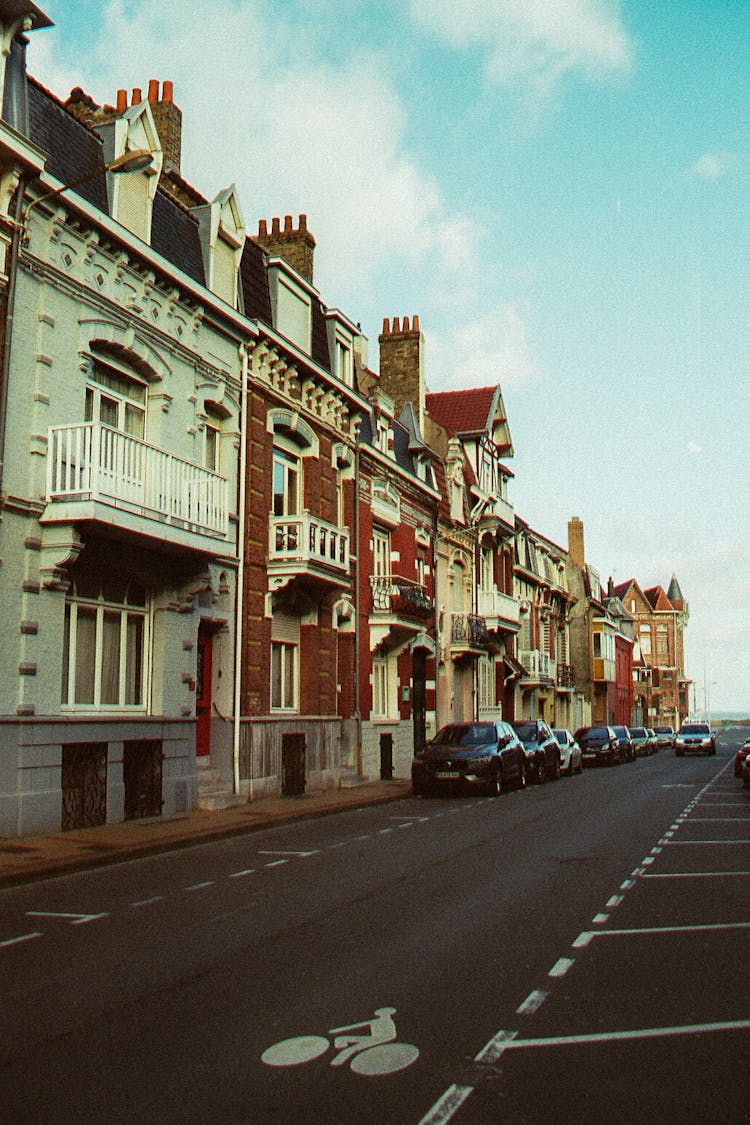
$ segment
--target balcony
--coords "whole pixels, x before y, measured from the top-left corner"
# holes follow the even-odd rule
[[[556,661],[547,654],[538,650],[525,650],[519,652],[518,657],[526,672],[525,683],[548,684],[554,682],[556,675]]]
[[[520,621],[519,602],[514,598],[500,592],[493,588],[492,590],[478,590],[478,611],[485,618],[488,629],[492,630],[505,629],[518,630]]]
[[[457,660],[468,657],[477,657],[494,648],[493,639],[489,631],[484,617],[479,615],[462,613],[452,613],[451,618],[451,658]]]
[[[349,574],[349,530],[332,525],[305,511],[299,515],[271,517],[269,525],[269,585],[272,590],[279,589],[295,578],[306,578],[316,584],[327,586],[344,586],[348,584]]]
[[[224,553],[234,552],[234,544],[229,545],[229,512],[226,479],[210,470],[173,455],[140,439],[98,423],[90,422],[76,425],[53,427],[48,431],[48,449],[46,495],[47,506],[42,517],[42,523],[94,521],[183,546]]]
[[[595,682],[601,682],[614,683],[616,679],[616,667],[614,659],[595,657],[593,660],[592,677]]]
[[[574,670],[572,666],[558,661],[557,666],[557,685],[559,690],[566,691],[574,689],[575,685]]]
[[[433,602],[425,586],[413,580],[396,575],[371,577],[372,598],[369,623],[371,650],[383,644],[391,648],[404,644],[425,630],[434,610]]]

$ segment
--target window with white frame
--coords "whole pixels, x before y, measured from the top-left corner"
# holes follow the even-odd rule
[[[85,422],[97,422],[137,438],[143,438],[145,433],[147,384],[125,365],[111,360],[106,361],[91,355],[87,363],[87,376],[85,396]]]
[[[298,669],[299,647],[296,643],[277,641],[272,641],[271,648],[271,711],[296,711],[298,707]]]
[[[494,586],[494,553],[490,547],[483,546],[481,549],[480,564],[480,589],[485,592],[491,592]]]
[[[379,530],[374,530],[373,535],[373,575],[377,578],[390,577],[391,573],[391,538],[390,533]]]
[[[643,655],[651,655],[651,628],[647,625],[641,625],[639,631],[640,646]]]
[[[298,515],[300,513],[301,481],[302,469],[300,456],[291,446],[281,445],[275,439],[273,451],[273,515],[278,516]]]
[[[73,580],[66,600],[62,663],[62,704],[70,707],[96,709],[146,710],[146,685],[148,681],[149,611],[147,591],[140,583],[112,576],[81,576]]]
[[[495,693],[495,660],[490,656],[483,653],[478,662],[478,687],[479,707],[484,711],[496,708]]]
[[[388,718],[391,713],[391,696],[389,660],[387,654],[377,654],[373,656],[372,669],[372,713],[374,718]]]

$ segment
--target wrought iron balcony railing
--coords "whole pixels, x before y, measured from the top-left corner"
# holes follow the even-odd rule
[[[415,581],[395,575],[371,577],[372,595],[372,613],[382,613],[423,620],[430,616],[433,610],[433,603],[425,586]]]
[[[453,613],[451,627],[451,640],[453,644],[461,644],[473,647],[485,647],[492,641],[484,617],[478,615],[461,613]]]

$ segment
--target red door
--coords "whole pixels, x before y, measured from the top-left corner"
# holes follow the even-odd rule
[[[196,756],[207,756],[210,752],[210,735],[212,692],[212,633],[199,626],[197,658],[196,701]]]

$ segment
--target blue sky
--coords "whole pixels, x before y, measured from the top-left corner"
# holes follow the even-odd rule
[[[692,610],[687,634],[688,672],[696,681],[698,708],[750,709],[750,183],[750,0],[721,4],[704,0],[380,0],[49,0],[41,4],[57,28],[32,35],[28,69],[60,96],[80,84],[99,101],[114,101],[117,88],[146,87],[150,78],[171,79],[183,114],[183,175],[208,196],[235,181],[250,232],[261,218],[305,212],[316,240],[316,281],[326,302],[341,308],[368,333],[373,367],[383,317],[419,314],[426,341],[430,390],[502,383],[515,449],[512,501],[525,520],[564,546],[573,514],[585,523],[587,557],[603,576],[667,586],[674,571]]]

